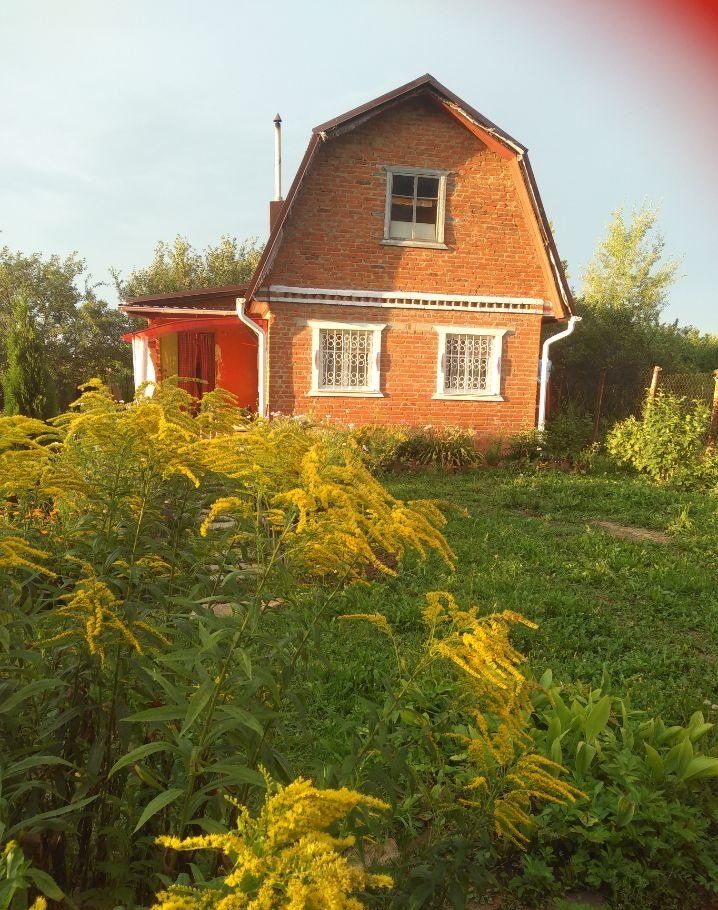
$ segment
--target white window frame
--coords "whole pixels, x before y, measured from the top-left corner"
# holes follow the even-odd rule
[[[386,183],[385,211],[383,244],[399,246],[420,247],[435,249],[448,249],[444,241],[445,232],[446,178],[451,171],[394,165],[385,165]],[[391,222],[392,188],[394,175],[429,177],[439,179],[437,207],[436,240],[432,241],[416,239],[397,239],[391,237]]]
[[[436,384],[436,392],[433,396],[434,399],[449,400],[503,401],[501,382],[501,367],[503,351],[503,339],[511,330],[507,328],[485,327],[453,325],[433,326],[438,335],[438,342]],[[445,387],[445,366],[446,336],[454,334],[468,334],[476,336],[490,336],[492,339],[490,360],[487,373],[488,387],[485,392],[457,392],[447,391]]]
[[[384,397],[380,388],[381,372],[381,354],[382,332],[387,324],[330,321],[322,320],[307,320],[307,325],[311,328],[312,338],[311,354],[312,358],[311,388],[307,395],[315,397]],[[372,333],[372,348],[369,383],[365,388],[352,389],[324,388],[319,386],[320,372],[320,333],[323,330],[367,331]]]

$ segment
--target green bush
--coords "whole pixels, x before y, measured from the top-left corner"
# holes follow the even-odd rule
[[[350,582],[398,572],[405,552],[426,556],[438,547],[451,562],[451,553],[438,530],[442,516],[431,503],[402,504],[373,477],[346,439],[293,420],[247,421],[229,395],[219,390],[206,394],[199,405],[173,383],[164,383],[127,406],[114,401],[106,388],[94,382],[68,413],[50,423],[25,417],[0,417],[0,851],[0,907],[24,908],[22,889],[60,888],[79,905],[97,910],[148,905],[153,890],[189,872],[187,854],[166,857],[154,840],[159,835],[185,836],[228,830],[237,818],[227,794],[244,807],[256,806],[267,783],[260,769],[283,781],[293,776],[283,756],[282,715],[295,701],[296,674],[314,650],[338,598]],[[39,869],[25,866],[15,840]]]
[[[423,428],[385,425],[367,425],[350,430],[350,436],[358,446],[364,463],[373,471],[385,471],[395,468],[413,466],[426,466],[452,470],[477,464],[482,458],[476,448],[474,431],[458,427],[437,427],[427,426]],[[341,436],[342,430],[331,430]]]
[[[513,435],[509,438],[505,454],[509,460],[539,460],[575,463],[581,458],[590,444],[592,429],[592,418],[574,410],[567,410],[552,416],[548,421],[543,436],[534,428],[528,428]]]
[[[658,483],[684,489],[712,489],[718,482],[718,457],[715,450],[706,446],[711,411],[705,403],[686,399],[667,393],[659,392],[652,403],[645,408],[642,418],[631,417],[613,427],[606,439],[608,453],[619,463],[628,464]]]
[[[406,431],[400,428],[386,425],[365,425],[352,430],[350,435],[359,447],[362,459],[369,469],[373,471],[386,471],[395,466],[401,457],[402,448],[409,438]]]
[[[608,682],[586,696],[554,686],[550,672],[544,675],[533,697],[537,727],[535,740],[544,753],[570,770],[573,784],[586,794],[587,800],[566,806],[550,806],[539,815],[537,845],[523,861],[522,870],[511,883],[521,895],[544,892],[549,881],[553,889],[590,888],[610,894],[612,907],[664,907],[672,901],[686,907],[701,901],[696,886],[718,894],[718,865],[714,845],[718,830],[718,795],[713,783],[718,776],[718,758],[701,752],[699,745],[713,728],[697,711],[686,726],[666,726],[662,720],[631,709],[625,701],[610,694]]]
[[[449,469],[454,469],[470,466],[479,462],[480,456],[475,444],[475,438],[472,430],[456,427],[446,427],[440,428],[428,426],[421,429],[412,429],[408,431],[406,440],[401,446],[399,452],[400,459],[405,463]]]
[[[590,444],[592,429],[592,421],[590,417],[573,409],[569,409],[551,416],[547,423],[542,446],[545,456],[550,460],[575,461]]]

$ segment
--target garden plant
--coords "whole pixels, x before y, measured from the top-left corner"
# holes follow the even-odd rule
[[[711,568],[696,575],[692,562],[710,555],[714,513],[698,494],[675,494],[616,473],[591,477],[546,472],[530,463],[452,474],[404,474],[385,483],[369,472],[413,434],[363,429],[352,434],[294,419],[250,420],[222,390],[196,401],[170,381],[124,405],[99,383],[90,383],[72,410],[50,421],[15,415],[0,418],[0,841],[0,909],[35,907],[266,910],[273,908],[460,908],[498,891],[509,901],[537,902],[585,887],[620,905],[663,907],[681,900],[696,903],[718,890],[718,871],[711,846],[717,830],[712,690],[704,685],[694,649],[668,651],[670,634],[650,665],[626,645],[655,620],[644,592],[662,590],[677,624],[690,613],[678,598],[690,575],[694,612],[709,595]],[[657,550],[652,563],[586,525],[606,509],[642,523],[659,521],[673,545],[671,578]],[[471,435],[426,433],[428,461],[454,467]],[[610,613],[620,588],[635,610],[633,632],[622,640]],[[596,594],[606,597],[605,613],[582,609]],[[683,691],[665,682],[685,664]],[[710,638],[711,610],[700,613]],[[615,684],[601,671],[611,662]]]

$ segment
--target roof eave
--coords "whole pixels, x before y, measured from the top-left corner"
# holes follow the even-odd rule
[[[246,290],[247,284],[233,284],[228,285],[161,293],[127,298],[122,306],[130,306],[154,303],[168,302],[179,299],[188,299],[200,297],[207,298],[219,298],[232,295],[241,296]]]

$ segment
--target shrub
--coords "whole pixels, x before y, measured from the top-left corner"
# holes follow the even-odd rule
[[[540,458],[542,450],[540,436],[537,429],[533,428],[528,428],[510,436],[507,445],[506,455],[509,460],[535,460]]]
[[[547,422],[543,435],[534,428],[528,428],[511,436],[508,441],[507,456],[510,460],[539,460],[575,463],[583,457],[590,442],[592,430],[592,420],[585,415],[572,410],[566,410],[551,416]]]
[[[406,431],[402,428],[384,425],[365,425],[352,430],[350,435],[359,447],[363,460],[371,471],[385,471],[391,469],[401,460],[403,447],[406,443],[409,437]]]
[[[550,673],[546,673],[533,696],[536,725],[535,742],[542,752],[569,769],[572,783],[587,795],[587,800],[546,808],[538,817],[537,850],[514,881],[514,887],[524,895],[531,880],[555,881],[555,887],[586,887],[609,892],[612,906],[664,907],[670,901],[685,901],[682,906],[699,904],[701,897],[690,884],[718,893],[718,865],[713,848],[718,831],[718,798],[710,780],[718,777],[718,758],[700,752],[700,743],[712,728],[697,711],[686,726],[666,726],[661,719],[630,708],[625,701],[610,694],[606,678],[601,688],[582,695],[578,690],[565,690],[554,684]]]
[[[16,297],[13,302],[10,325],[5,342],[7,366],[3,378],[4,411],[10,415],[20,414],[35,418],[47,418],[55,411],[50,374],[47,366],[43,339],[25,297]]]
[[[718,483],[718,455],[714,449],[705,447],[710,418],[710,410],[706,404],[659,391],[652,403],[646,405],[642,418],[631,417],[616,425],[609,433],[606,442],[608,452],[619,463],[627,464],[659,483],[685,489],[711,489]]]
[[[188,871],[188,855],[164,857],[154,841],[159,833],[179,838],[228,830],[235,811],[223,797],[227,792],[242,805],[256,805],[265,784],[260,765],[278,780],[291,777],[274,737],[298,668],[311,650],[339,591],[371,574],[396,574],[403,554],[439,552],[451,563],[454,559],[440,531],[443,519],[433,504],[397,501],[367,470],[354,447],[320,429],[289,420],[248,421],[225,392],[211,392],[198,404],[174,384],[160,384],[150,398],[140,393],[130,406],[115,402],[105,387],[93,382],[70,412],[48,424],[25,417],[0,417],[0,725],[2,788],[0,836],[33,845],[33,861],[78,903],[100,909],[148,904],[163,874],[168,884]]]
[[[436,467],[444,469],[454,469],[476,465],[480,460],[480,455],[476,447],[474,434],[472,430],[456,427],[437,428],[428,426],[421,429],[412,429],[407,431],[408,437],[400,447],[399,454],[401,461],[418,465]]]
[[[417,646],[401,647],[387,618],[377,613],[343,615],[342,620],[370,622],[376,631],[390,640],[396,661],[396,671],[380,704],[371,707],[366,733],[362,727],[336,774],[363,781],[365,787],[381,786],[397,806],[398,865],[393,907],[414,907],[464,907],[471,890],[483,894],[496,880],[495,870],[502,856],[526,848],[535,832],[535,812],[545,803],[569,804],[584,794],[563,779],[564,768],[535,749],[531,734],[531,682],[522,674],[523,656],[511,645],[511,632],[516,625],[536,626],[510,609],[482,616],[479,606],[461,608],[448,592],[429,592],[423,614],[426,636]]]

